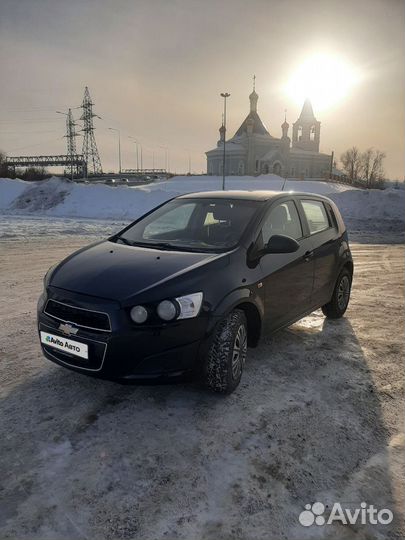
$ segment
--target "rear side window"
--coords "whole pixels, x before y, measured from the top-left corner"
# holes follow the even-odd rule
[[[313,200],[301,200],[302,205],[309,225],[310,235],[327,229],[331,226],[330,225],[329,219],[325,208],[323,203],[319,201]]]
[[[297,240],[302,237],[302,229],[298,213],[295,205],[293,201],[288,201],[274,207],[267,216],[263,224],[262,230],[263,244],[267,244],[271,236],[276,235],[287,235]]]
[[[339,227],[338,226],[337,219],[335,213],[330,204],[326,203],[325,205],[327,209],[329,216],[330,222],[331,220],[331,224],[337,231]]]

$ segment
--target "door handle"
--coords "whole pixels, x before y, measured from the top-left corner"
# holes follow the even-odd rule
[[[313,257],[314,256],[314,252],[312,251],[308,251],[304,254],[303,258],[305,262],[309,262]]]

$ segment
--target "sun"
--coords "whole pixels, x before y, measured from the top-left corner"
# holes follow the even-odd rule
[[[289,98],[293,100],[295,104],[301,106],[306,98],[311,99],[312,103],[318,112],[332,107],[347,97],[360,79],[360,73],[351,63],[341,57],[328,54],[317,54],[308,58],[296,68],[289,80],[285,88],[285,92]]]

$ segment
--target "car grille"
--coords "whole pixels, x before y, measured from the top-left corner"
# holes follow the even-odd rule
[[[78,340],[85,342],[88,346],[88,359],[84,359],[73,355],[66,351],[61,351],[50,346],[42,343],[42,346],[46,354],[53,359],[66,365],[88,371],[99,371],[102,369],[107,349],[107,343],[99,341],[88,339],[81,336]],[[59,335],[58,331],[52,327],[41,323],[39,329]],[[64,336],[60,335],[60,339],[64,339]]]
[[[84,309],[69,305],[50,299],[47,303],[44,312],[48,315],[64,322],[68,322],[85,328],[103,331],[111,331],[110,319],[106,313]]]

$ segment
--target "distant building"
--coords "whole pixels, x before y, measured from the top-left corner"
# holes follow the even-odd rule
[[[232,138],[226,141],[226,152],[225,175],[254,175],[272,173],[283,176],[294,177],[317,178],[324,177],[329,174],[332,156],[319,152],[320,136],[320,122],[315,118],[311,102],[307,99],[304,104],[300,115],[292,129],[292,144],[288,135],[289,125],[285,119],[281,127],[282,133],[281,138],[272,137],[257,113],[258,95],[254,88],[249,97],[250,103],[250,112]],[[207,160],[207,175],[223,175],[223,155],[224,126],[219,128],[220,138],[216,148],[206,152]]]

